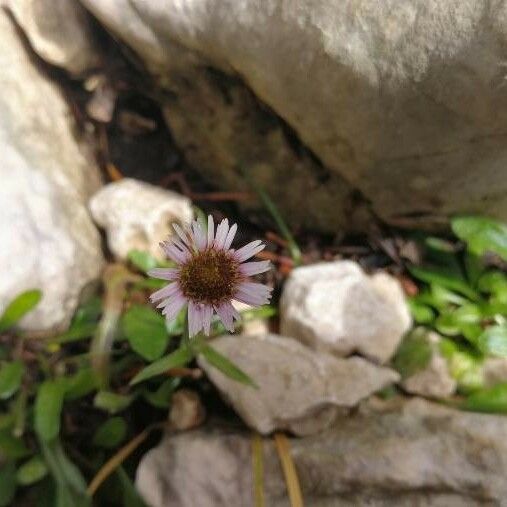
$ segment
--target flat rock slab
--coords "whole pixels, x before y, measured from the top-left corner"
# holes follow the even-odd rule
[[[314,434],[332,425],[340,410],[357,405],[361,400],[398,380],[400,376],[392,370],[375,365],[359,357],[343,359],[313,351],[290,338],[271,334],[252,336],[223,336],[211,342],[212,347],[246,372],[258,386],[258,390],[240,383],[227,377],[200,356],[198,362],[225,399],[250,427],[261,433],[266,434],[278,429],[287,429],[299,435]]]
[[[317,350],[330,352],[339,356],[347,356],[353,353],[357,353],[384,364],[392,357],[401,341],[405,332],[410,328],[411,318],[401,286],[396,279],[385,273],[377,273],[372,276],[367,276],[357,263],[350,261],[337,261],[315,264],[293,269],[284,287],[280,305],[280,322],[281,334],[293,337]]]
[[[467,413],[456,411],[418,398],[408,402],[395,403],[366,408],[355,415],[341,418],[332,429],[315,436],[289,440],[306,506],[314,507],[387,507],[392,505],[407,507],[465,507],[506,505],[507,487],[507,417]],[[252,464],[252,434],[217,426],[164,438],[160,444],[145,455],[138,468],[136,486],[150,507],[253,507]],[[266,505],[273,507],[290,507],[278,458],[272,440],[265,438],[263,447]]]

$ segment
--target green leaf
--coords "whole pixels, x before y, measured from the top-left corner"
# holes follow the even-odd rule
[[[411,266],[409,269],[410,273],[416,278],[429,284],[435,284],[457,292],[473,300],[478,300],[479,296],[462,278],[442,268],[430,268],[418,266]]]
[[[95,446],[110,449],[117,447],[125,439],[127,432],[127,424],[122,417],[113,417],[102,424],[96,431],[92,441]]]
[[[405,338],[398,349],[394,358],[393,363],[394,368],[398,371],[403,378],[406,378],[425,368],[431,360],[432,353],[431,346],[426,336],[426,330],[416,329]]]
[[[123,507],[147,507],[147,506],[142,499],[133,485],[130,479],[122,466],[119,466],[116,472],[118,478],[122,487],[123,497],[123,501],[122,503]]]
[[[160,358],[166,349],[169,340],[164,317],[149,307],[140,305],[134,305],[123,315],[122,322],[123,331],[129,342],[133,350],[148,361],[153,361]]]
[[[462,216],[451,219],[451,225],[452,229],[456,236],[467,243],[469,250],[473,253],[480,256],[488,252],[494,253],[500,256],[503,260],[507,260],[507,225],[494,219],[477,216]]]
[[[71,326],[67,331],[57,336],[51,340],[51,343],[56,343],[61,344],[74,342],[89,338],[93,336],[97,329],[98,324],[94,322],[78,322],[80,323],[72,324]]]
[[[440,309],[453,305],[460,306],[465,304],[469,302],[469,300],[452,291],[441,286],[435,284],[431,284],[430,289],[431,296],[433,299],[433,306]]]
[[[123,395],[108,391],[100,391],[95,395],[94,402],[94,406],[98,408],[113,414],[120,412],[125,409],[134,401],[135,397],[134,395]]]
[[[4,400],[10,398],[13,394],[17,392],[21,384],[25,369],[24,365],[22,361],[16,361],[4,364],[0,369],[0,399]]]
[[[419,324],[426,324],[430,323],[435,319],[435,315],[431,307],[428,306],[417,301],[417,300],[413,298],[408,300],[408,305],[411,313],[415,321]]]
[[[462,346],[451,340],[443,338],[440,343],[440,350],[443,356],[446,358],[451,376],[458,381],[459,391],[469,392],[482,388],[484,382],[481,365],[482,360],[477,354],[472,354],[469,348]]]
[[[483,292],[489,293],[494,295],[496,300],[500,302],[507,303],[507,276],[503,272],[499,271],[489,271],[481,276],[478,282],[478,288]]]
[[[466,410],[481,412],[500,413],[507,413],[507,383],[502,383],[491,388],[480,390],[471,394],[464,403],[462,407]]]
[[[461,334],[461,328],[454,315],[451,311],[441,313],[437,318],[435,322],[435,329],[440,333],[444,335],[451,336],[457,336]]]
[[[0,318],[0,333],[12,327],[38,304],[42,296],[42,292],[37,289],[26,291],[17,296],[7,307]]]
[[[16,491],[16,468],[14,462],[7,462],[2,465],[0,469],[0,507],[6,507],[10,506],[14,498]]]
[[[65,378],[66,385],[65,388],[65,400],[74,400],[88,395],[98,388],[97,376],[91,368],[81,368],[72,376]]]
[[[10,429],[5,429],[0,432],[0,455],[8,459],[16,460],[30,455],[30,450],[26,446],[24,442],[21,438],[17,438],[13,436]]]
[[[179,385],[181,381],[179,378],[175,377],[166,380],[159,386],[157,390],[153,391],[146,389],[143,392],[143,396],[148,403],[157,408],[164,409],[169,408],[171,401],[172,394]]]
[[[47,467],[45,462],[40,455],[35,455],[29,460],[20,466],[17,471],[16,478],[18,484],[24,486],[28,486],[33,484],[39,481],[47,475],[48,471]]]
[[[250,377],[227,358],[208,345],[203,344],[199,347],[199,351],[206,359],[210,364],[219,370],[225,375],[232,379],[249,386],[254,387],[258,387],[254,381]]]
[[[47,442],[40,440],[41,449],[47,466],[57,485],[56,498],[56,503],[55,507],[91,507],[91,500],[86,491],[86,483],[79,470],[68,458],[65,453],[59,439],[55,438],[52,442]]]
[[[34,424],[36,433],[42,441],[51,441],[59,434],[60,428],[60,423],[66,384],[65,382],[60,379],[58,380],[47,380],[40,385],[37,394],[35,402]]]
[[[142,272],[146,273],[150,270],[158,266],[159,264],[158,260],[148,252],[135,249],[131,249],[127,254],[127,258],[136,268]]]
[[[479,349],[486,355],[492,355],[502,357],[507,357],[507,325],[494,325],[496,326],[491,326],[484,330],[477,340]]]
[[[464,256],[464,261],[467,278],[472,287],[476,286],[479,279],[484,270],[484,264],[482,258],[467,251]]]
[[[180,346],[180,348],[168,355],[154,362],[143,369],[131,380],[130,384],[133,385],[155,376],[163,374],[172,368],[181,367],[186,365],[193,359],[194,355],[193,351],[189,348],[185,346]]]
[[[81,305],[80,305],[75,314],[72,321],[72,324],[90,323],[98,321],[102,313],[102,299],[97,296],[91,298]]]

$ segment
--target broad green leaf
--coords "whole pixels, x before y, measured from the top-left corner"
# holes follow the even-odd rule
[[[7,307],[0,318],[0,333],[12,327],[23,317],[29,312],[36,307],[41,299],[42,295],[41,291],[37,289],[26,291],[17,296]]]
[[[132,249],[127,253],[127,258],[136,268],[142,272],[146,273],[150,270],[158,266],[159,264],[158,260],[148,252],[134,249]]]
[[[25,369],[23,361],[15,361],[13,362],[3,364],[0,369],[0,399],[4,400],[10,398],[20,388]]]
[[[154,362],[143,369],[131,380],[130,384],[133,385],[153,377],[164,373],[173,368],[185,366],[193,359],[194,355],[193,351],[189,348],[185,346],[180,346],[180,348],[168,355]]]
[[[17,438],[13,436],[10,428],[0,431],[0,455],[8,459],[12,459],[13,460],[22,458],[30,455],[30,450],[26,446],[24,442],[21,438]]]
[[[65,400],[74,400],[88,395],[98,388],[97,376],[91,368],[80,368],[74,375],[65,379],[66,384],[65,389]]]
[[[44,441],[51,441],[59,434],[60,428],[62,410],[66,384],[61,378],[57,380],[45,380],[39,387],[35,401],[34,424],[35,430],[40,439]]]
[[[496,301],[493,297],[493,299],[481,305],[481,311],[483,319],[493,319],[497,321],[507,318],[507,302]]]
[[[482,334],[478,337],[477,341],[479,349],[486,355],[492,355],[502,357],[507,357],[507,325],[494,325],[496,326],[491,326],[485,329]]]
[[[429,284],[435,284],[459,293],[473,300],[479,300],[479,295],[462,278],[442,268],[432,268],[417,266],[411,266],[409,269],[410,273],[416,278]]]
[[[477,304],[467,303],[456,309],[451,312],[454,318],[459,325],[470,324],[476,324],[481,322],[482,316],[481,308]]]
[[[174,377],[166,380],[154,391],[150,391],[146,388],[143,392],[143,396],[147,402],[156,407],[156,408],[165,409],[169,408],[171,401],[172,394],[179,385],[181,381],[180,378]]]
[[[16,468],[14,462],[8,462],[1,465],[0,470],[0,507],[6,507],[10,506],[16,492]]]
[[[433,305],[437,308],[441,309],[451,305],[461,306],[469,302],[469,300],[458,294],[442,286],[435,284],[431,284],[430,288],[430,292],[433,299]]]
[[[127,424],[122,417],[113,417],[102,424],[96,431],[92,441],[95,446],[110,449],[117,447],[125,439],[127,432]]]
[[[483,389],[473,393],[467,398],[462,407],[466,410],[481,412],[500,413],[507,413],[507,383],[503,383],[487,389]]]
[[[116,472],[118,478],[122,487],[123,497],[122,507],[147,507],[135,488],[127,474],[122,466],[119,466]]]
[[[478,288],[483,292],[489,293],[494,295],[496,301],[500,302],[507,303],[507,275],[500,271],[489,271],[481,276],[478,282]]]
[[[160,358],[166,349],[168,344],[169,339],[164,317],[148,306],[134,305],[123,315],[122,322],[123,331],[129,342],[133,350],[148,361],[153,361]]]
[[[108,391],[100,391],[95,395],[94,402],[94,406],[98,408],[113,414],[120,412],[125,409],[134,401],[135,397],[134,395],[123,395]]]
[[[31,459],[24,463],[18,468],[16,476],[17,481],[18,485],[27,486],[34,484],[46,476],[48,472],[47,466],[45,462],[40,455],[34,455]]]
[[[258,387],[254,381],[249,376],[226,357],[221,354],[210,346],[204,344],[199,347],[199,351],[206,359],[210,364],[219,370],[225,375],[234,380],[252,387]]]
[[[418,302],[416,299],[409,299],[408,304],[410,311],[415,321],[419,324],[426,324],[430,323],[435,319],[435,315],[431,307]]]
[[[393,363],[394,368],[398,371],[403,378],[406,378],[425,368],[431,360],[432,353],[431,346],[425,335],[425,330],[416,329],[405,338],[398,349],[394,358]]]
[[[477,216],[462,216],[451,219],[451,227],[456,236],[467,243],[469,250],[473,253],[480,256],[488,252],[495,253],[505,260],[507,260],[507,225],[494,219]]]
[[[466,252],[464,256],[464,261],[467,278],[472,287],[476,287],[479,279],[484,270],[484,264],[481,257],[474,254],[470,252]]]
[[[451,336],[457,336],[461,334],[461,328],[455,317],[452,312],[442,312],[437,318],[435,322],[435,327],[438,332],[444,335]]]
[[[479,356],[472,354],[469,349],[449,339],[443,338],[440,343],[440,350],[443,356],[446,358],[451,376],[457,380],[460,391],[469,392],[483,387],[483,377],[481,365],[482,360]]]

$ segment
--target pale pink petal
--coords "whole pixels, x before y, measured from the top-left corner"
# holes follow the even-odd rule
[[[150,301],[154,302],[170,297],[177,293],[179,290],[179,286],[177,282],[168,285],[150,295]]]
[[[203,305],[202,312],[202,316],[203,328],[205,335],[209,336],[211,329],[211,322],[213,314],[213,307],[210,305]]]
[[[188,322],[189,336],[190,338],[194,336],[202,329],[203,325],[202,312],[199,304],[189,300],[188,313]]]
[[[237,224],[233,224],[230,229],[225,240],[223,247],[225,249],[229,249],[234,239],[237,229]]]
[[[238,262],[242,262],[248,259],[256,254],[265,248],[265,245],[260,240],[256,240],[251,242],[234,252],[234,256]]]
[[[234,299],[253,306],[260,306],[265,304],[269,301],[271,289],[262,284],[255,283],[251,282],[245,282],[240,284],[234,296]]]
[[[220,223],[217,228],[216,234],[214,242],[214,246],[219,249],[223,249],[224,244],[228,234],[229,230],[228,220],[227,219],[223,219]]]
[[[182,294],[178,294],[173,297],[169,303],[163,308],[162,314],[165,315],[166,320],[169,321],[174,319],[182,309],[187,302],[186,298]]]
[[[227,330],[233,333],[234,329],[233,319],[234,313],[230,310],[234,310],[231,304],[228,302],[221,305],[214,307],[217,314]]]
[[[173,227],[178,236],[179,236],[184,244],[188,246],[191,246],[191,241],[189,237],[188,231],[181,228],[179,224],[175,223],[172,223]]]
[[[188,261],[190,257],[190,253],[186,250],[184,251],[179,248],[173,243],[166,242],[163,245],[164,250],[168,257],[179,264],[183,264]]]
[[[148,271],[148,275],[151,277],[164,280],[168,280],[172,281],[177,279],[179,273],[179,269],[175,268],[153,268]]]
[[[210,248],[212,247],[214,240],[214,221],[212,215],[208,215],[207,239],[207,247]]]
[[[270,261],[262,261],[258,262],[250,262],[244,263],[239,266],[240,273],[244,276],[251,276],[259,274],[267,271],[271,269],[271,265]]]
[[[207,245],[207,236],[202,225],[197,221],[192,222],[192,229],[195,243],[199,251],[203,251]]]

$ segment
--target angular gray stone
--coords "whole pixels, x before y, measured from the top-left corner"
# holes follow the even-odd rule
[[[406,392],[432,398],[445,398],[453,395],[457,388],[457,381],[451,376],[448,364],[446,358],[440,353],[440,345],[441,337],[436,333],[422,329],[417,331],[419,336],[426,340],[431,350],[431,356],[427,365],[422,369],[403,379],[401,385]]]
[[[4,11],[0,9],[0,242],[0,264],[2,271],[0,282],[0,312],[19,293],[27,289],[40,288],[43,292],[43,298],[39,306],[22,321],[23,327],[32,330],[47,330],[66,327],[76,307],[80,293],[86,285],[99,277],[103,262],[99,235],[88,214],[85,203],[101,183],[98,169],[73,135],[75,128],[69,108],[57,87],[35,68],[21,41],[13,24]]]
[[[125,259],[132,248],[150,252],[154,256],[161,258],[163,254],[159,244],[175,231],[170,225],[174,222],[182,224],[189,224],[193,217],[192,202],[187,198],[174,192],[146,183],[132,179],[126,178],[119,181],[107,184],[92,197],[89,206],[94,220],[106,230],[109,249],[119,259]]]
[[[79,75],[96,67],[99,62],[99,54],[94,40],[94,36],[91,26],[91,17],[77,0],[0,0],[0,4],[4,3],[12,12],[28,39],[35,52],[47,62],[65,69],[75,75]]]
[[[405,403],[372,404],[352,416],[343,416],[332,429],[315,436],[290,440],[290,448],[300,482],[305,504],[311,507],[452,507],[503,506],[507,493],[507,419],[499,415],[488,415],[459,412],[418,398]],[[206,507],[253,506],[251,433],[221,426],[167,437],[143,457],[137,471],[136,486],[150,507]],[[290,507],[286,487],[272,439],[263,439],[264,485],[266,504],[271,507]]]
[[[365,274],[356,262],[348,261],[336,261],[327,263],[320,263],[294,269],[285,284],[280,303],[280,324],[281,334],[293,337],[317,350],[328,351],[340,356],[346,356],[356,352],[382,363],[387,362],[393,355],[406,331],[410,328],[411,318],[401,287],[397,281],[388,274],[378,273],[370,277]]]
[[[313,351],[290,338],[271,334],[262,336],[224,336],[214,340],[211,345],[249,375],[259,388],[247,386],[231,379],[212,366],[201,355],[197,361],[225,399],[250,427],[265,435],[277,429],[287,429],[298,435],[313,434],[331,426],[341,409],[353,407],[366,397],[398,380],[398,374],[392,370],[374,365],[361,358],[340,359]]]
[[[289,219],[304,221],[301,215],[306,212],[306,226],[333,229],[349,224],[354,201],[350,188],[357,188],[372,204],[375,213],[394,224],[429,225],[441,222],[447,214],[478,211],[507,219],[506,137],[507,99],[504,89],[506,71],[503,42],[507,36],[507,2],[503,0],[408,0],[404,2],[367,0],[267,0],[259,3],[246,0],[172,0],[156,3],[146,0],[82,0],[106,26],[137,52],[160,83],[173,92],[165,113],[177,141],[195,165],[231,188],[239,185],[234,166],[244,163],[276,198]],[[284,154],[288,146],[276,138],[284,135],[271,127],[274,118],[260,114],[256,101],[244,96],[247,87],[291,127],[302,142],[317,156],[324,166],[303,159],[287,169],[281,164],[298,159]]]

